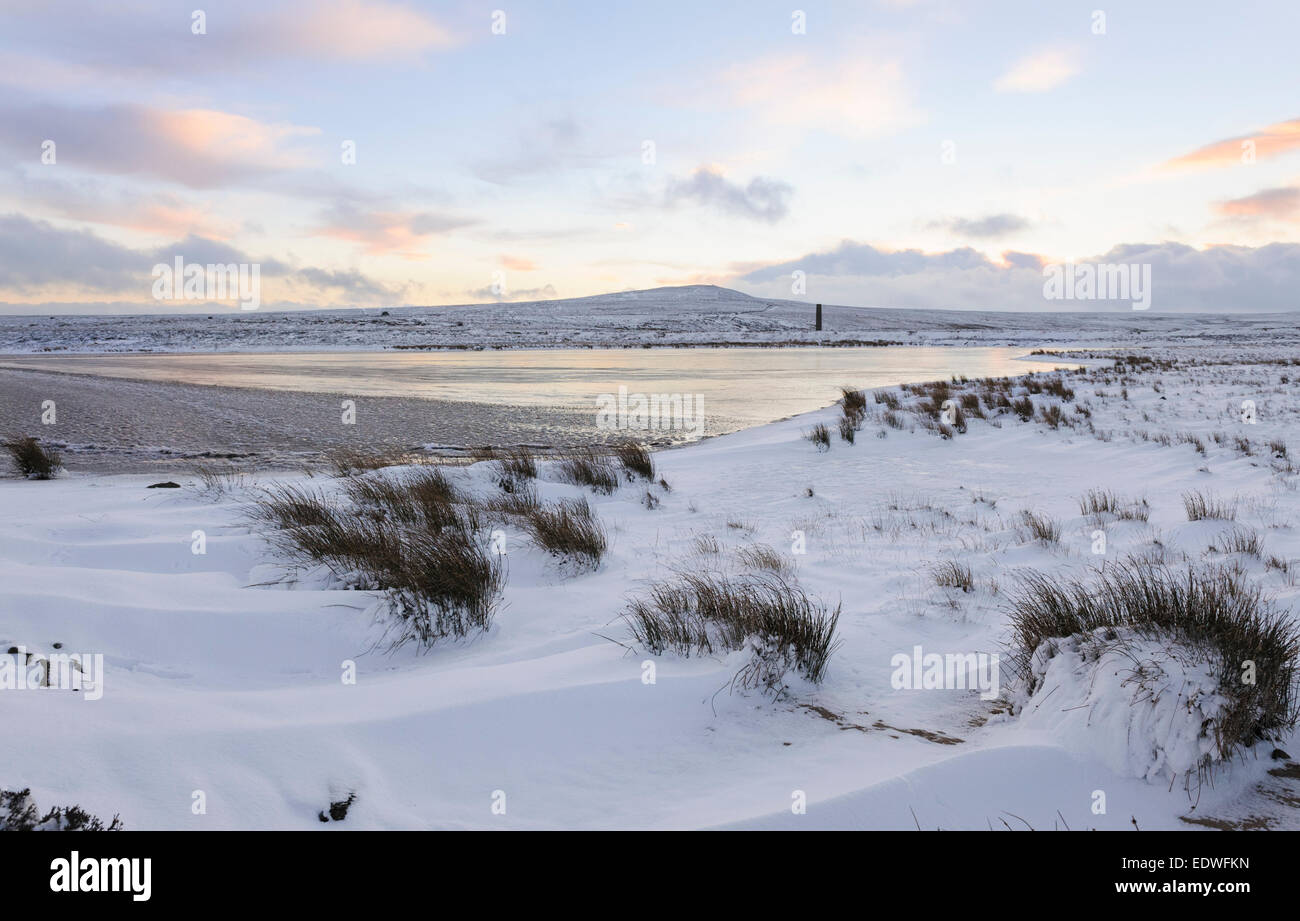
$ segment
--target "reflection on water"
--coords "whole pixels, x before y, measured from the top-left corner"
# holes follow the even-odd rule
[[[1012,375],[1073,365],[1061,362],[1020,360],[1026,349],[998,347],[892,347],[888,348],[575,349],[539,351],[363,352],[252,354],[39,355],[2,357],[0,365],[113,377],[217,386],[344,394],[355,397],[399,397],[527,407],[537,410],[595,412],[602,395],[617,394],[621,385],[631,393],[700,395],[710,434],[771,421],[824,406],[837,398],[840,385],[866,388],[962,375],[972,377]]]

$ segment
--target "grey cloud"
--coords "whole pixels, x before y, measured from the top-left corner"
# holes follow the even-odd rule
[[[1041,311],[1132,311],[1128,301],[1044,299],[1043,257],[1025,253],[1004,253],[1005,264],[994,263],[968,247],[929,255],[915,250],[886,252],[863,243],[844,241],[836,249],[754,269],[736,277],[754,293],[774,297],[790,297],[791,273],[798,269],[806,273],[807,297],[824,302],[888,307]],[[1177,243],[1120,244],[1081,263],[1151,265],[1151,309],[1159,311],[1221,312],[1272,312],[1300,310],[1300,243],[1275,243],[1260,247],[1222,246],[1201,250]]]
[[[982,239],[996,238],[1023,230],[1030,226],[1030,221],[1020,216],[1008,213],[1001,213],[978,218],[956,218],[932,223],[931,227],[942,227],[960,236]]]
[[[670,178],[665,195],[666,204],[673,206],[683,201],[711,208],[727,215],[774,223],[787,216],[793,188],[785,182],[764,177],[756,177],[744,186],[727,180],[722,174],[706,167],[700,167],[686,179]]]
[[[13,292],[33,292],[51,285],[74,285],[110,295],[139,292],[142,298],[150,290],[153,266],[160,263],[173,264],[177,256],[187,263],[216,264],[258,264],[262,277],[279,278],[316,290],[341,292],[350,297],[368,301],[397,299],[401,294],[354,270],[340,271],[293,266],[276,259],[255,258],[225,243],[192,235],[174,243],[148,250],[137,250],[108,241],[88,231],[63,229],[44,221],[36,221],[17,214],[0,215],[0,288]]]

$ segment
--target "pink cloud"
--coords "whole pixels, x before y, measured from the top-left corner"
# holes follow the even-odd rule
[[[1249,161],[1251,152],[1254,159],[1262,159],[1282,154],[1300,148],[1300,118],[1271,125],[1257,132],[1212,143],[1188,154],[1172,159],[1163,164],[1164,169],[1178,170],[1201,169],[1240,165]]]

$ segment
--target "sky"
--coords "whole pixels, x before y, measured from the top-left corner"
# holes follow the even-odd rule
[[[719,284],[759,296],[867,306],[1028,310],[1132,310],[1128,301],[1045,299],[1043,267],[1061,263],[1150,265],[1151,310],[1275,311],[1300,309],[1300,62],[1295,46],[1300,4],[1281,2],[862,0],[855,2],[399,2],[395,0],[294,0],[77,3],[0,1],[0,312],[30,314],[177,310],[154,296],[156,264],[257,264],[261,310],[551,299],[681,284]],[[231,299],[201,309],[240,310]]]

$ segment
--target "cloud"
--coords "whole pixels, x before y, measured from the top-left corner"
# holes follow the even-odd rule
[[[1042,92],[1050,90],[1060,85],[1080,71],[1076,56],[1073,52],[1062,49],[1047,49],[1025,56],[994,82],[995,90],[1006,92]]]
[[[287,147],[293,139],[320,133],[314,128],[260,122],[244,116],[210,109],[165,109],[136,105],[111,105],[90,108],[0,104],[0,145],[21,157],[38,162],[44,139],[54,140],[57,164],[68,164],[92,172],[121,175],[134,174],[176,182],[194,188],[213,188],[303,165],[307,160]]]
[[[836,248],[744,271],[730,280],[760,296],[791,297],[792,272],[804,271],[807,297],[826,303],[915,308],[1035,311],[1133,311],[1130,301],[1076,300],[1045,300],[1042,266],[1051,260],[1034,254],[1007,252],[1001,265],[966,247],[932,254],[914,250],[888,251],[854,241],[844,241]],[[1216,246],[1200,250],[1176,242],[1153,244],[1122,244],[1080,263],[1151,265],[1151,306],[1153,310],[1238,313],[1300,310],[1300,244],[1276,243],[1260,247]]]
[[[960,236],[979,238],[995,238],[1005,236],[1028,228],[1031,224],[1028,220],[1015,214],[1001,213],[973,219],[955,218],[949,220],[933,222],[930,227],[945,228]]]
[[[428,254],[420,250],[429,237],[475,224],[473,219],[424,211],[416,212],[387,211],[364,209],[349,202],[339,202],[322,215],[323,224],[314,230],[317,234],[362,244],[366,252],[378,254],[392,253],[415,259],[427,258]]]
[[[328,270],[311,267],[297,269],[291,282],[296,279],[311,288],[341,294],[351,300],[361,302],[393,302],[401,298],[398,289],[389,288],[369,278],[356,270]]]
[[[775,223],[787,215],[793,188],[782,181],[758,176],[743,186],[728,180],[715,167],[702,166],[685,179],[670,177],[665,194],[665,203],[671,207],[683,201],[711,208],[723,214],[771,223]]]
[[[1300,147],[1300,118],[1271,125],[1257,132],[1211,143],[1193,152],[1170,160],[1162,165],[1163,170],[1195,170],[1238,165],[1249,161],[1251,147],[1255,160],[1281,155]]]
[[[517,180],[551,172],[571,162],[593,158],[581,154],[577,148],[582,136],[582,128],[575,119],[566,116],[542,121],[520,132],[514,140],[514,152],[490,157],[473,164],[473,171],[480,179],[505,186]]]
[[[490,286],[466,290],[465,294],[475,303],[488,301],[505,302],[519,302],[555,299],[558,295],[557,289],[550,283],[540,287],[514,290],[507,289],[504,294]]]
[[[511,256],[507,254],[501,254],[500,259],[501,265],[505,268],[512,271],[529,272],[537,270],[538,266],[532,261],[525,258]]]
[[[48,214],[76,221],[123,228],[162,237],[177,238],[192,234],[213,239],[229,239],[239,231],[240,222],[217,215],[208,202],[189,200],[167,192],[149,192],[121,187],[97,177],[75,177],[67,181],[51,176],[51,171],[38,168],[27,173],[19,169],[12,170],[13,180],[24,205],[37,205]]]
[[[730,66],[713,81],[726,95],[725,106],[752,109],[755,117],[777,125],[824,130],[841,136],[862,137],[889,135],[919,123],[923,118],[913,103],[900,60],[889,54],[862,49],[850,59],[792,54],[768,57]],[[716,102],[692,86],[687,104]]]
[[[134,249],[104,239],[88,231],[63,229],[45,221],[37,221],[18,214],[0,215],[0,291],[8,298],[22,298],[52,291],[90,292],[99,297],[124,296],[140,302],[151,298],[152,268],[159,263],[173,264],[177,257],[194,264],[257,264],[263,279],[278,279],[291,289],[306,289],[321,299],[337,300],[340,295],[352,303],[396,302],[402,289],[390,288],[354,270],[332,270],[308,266],[292,266],[276,259],[254,257],[226,243],[192,235],[154,249]]]
[[[1251,195],[1218,203],[1215,208],[1219,213],[1230,217],[1265,218],[1286,219],[1296,217],[1300,212],[1300,187],[1279,187],[1262,190]]]
[[[449,47],[455,42],[452,33],[424,12],[402,4],[375,0],[311,0],[257,13],[236,28],[230,44],[313,57],[372,60],[414,56],[427,51]]]
[[[241,9],[230,5],[208,10],[205,34],[193,34],[190,10],[174,10],[168,15],[156,15],[133,4],[92,4],[48,0],[27,10],[6,9],[6,31],[20,48],[40,48],[43,56],[23,69],[6,68],[0,74],[0,83],[48,89],[52,86],[97,87],[106,80],[146,78],[156,74],[200,74],[274,68],[278,63],[306,60],[333,62],[377,62],[408,61],[455,45],[459,38],[432,16],[410,4],[380,0],[270,0]]]
[[[763,266],[749,271],[741,276],[742,280],[758,282],[789,278],[792,272],[799,269],[808,275],[878,277],[913,275],[952,269],[965,270],[994,267],[979,251],[968,248],[962,248],[942,253],[928,254],[916,249],[893,251],[882,250],[867,244],[844,239],[836,249],[818,253],[811,253],[797,260]]]

